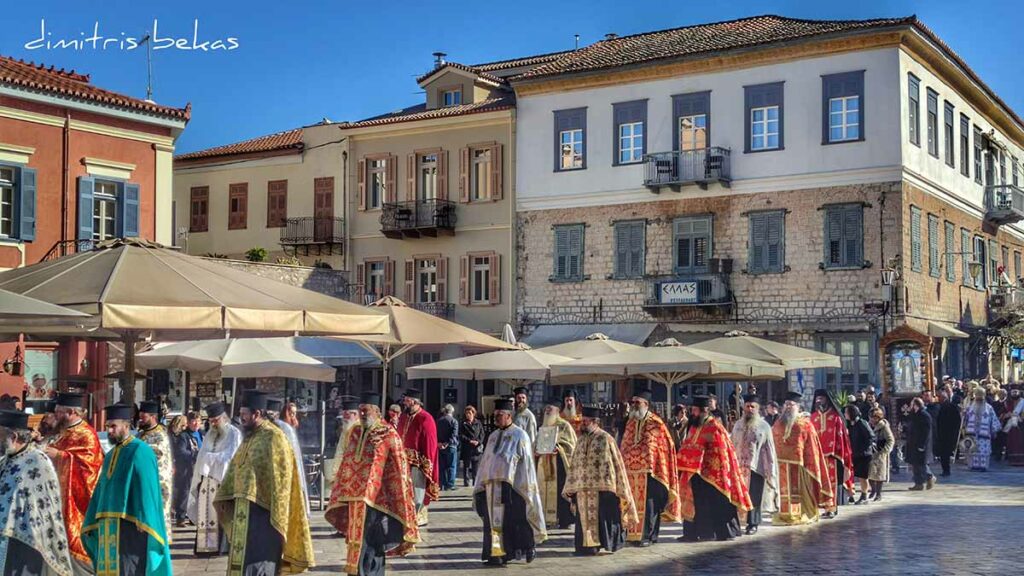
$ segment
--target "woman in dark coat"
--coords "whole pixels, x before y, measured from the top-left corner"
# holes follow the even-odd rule
[[[870,425],[861,416],[859,408],[852,404],[847,406],[845,410],[851,445],[853,465],[853,475],[860,483],[860,497],[856,504],[867,504],[868,481],[869,471],[874,449],[875,435]]]
[[[187,428],[187,418],[183,415],[178,415],[172,420],[169,431],[169,437],[174,468],[172,492],[172,511],[176,527],[185,526],[188,496],[195,462],[198,452],[198,446],[194,437]]]
[[[951,473],[951,459],[956,449],[961,426],[961,414],[959,408],[950,401],[945,391],[939,391],[940,402],[935,423],[934,448],[935,456],[939,458],[942,466],[942,477],[948,477]]]
[[[476,408],[470,405],[464,409],[464,418],[458,427],[459,441],[461,448],[460,457],[463,463],[464,486],[469,486],[475,482],[477,467],[485,445],[485,437],[483,424],[476,417]]]

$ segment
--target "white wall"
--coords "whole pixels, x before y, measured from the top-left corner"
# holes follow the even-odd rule
[[[517,104],[517,195],[519,210],[664,199],[643,189],[643,165],[612,166],[612,103],[648,98],[647,152],[671,151],[673,144],[672,95],[711,90],[711,145],[732,149],[733,193],[813,187],[897,178],[900,159],[899,116],[900,112],[899,51],[892,47],[750,68],[605,87],[520,97]],[[865,69],[865,141],[822,146],[821,142],[821,75]],[[784,81],[784,150],[743,154],[745,129],[744,86]],[[553,172],[553,110],[583,107],[587,107],[587,169],[573,172]],[[851,177],[850,171],[860,171]]]

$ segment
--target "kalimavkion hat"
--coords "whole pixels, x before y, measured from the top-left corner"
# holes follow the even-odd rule
[[[513,404],[513,400],[503,399],[496,399],[494,405],[494,411],[500,411],[498,410],[512,412],[514,411]]]
[[[802,399],[802,394],[798,392],[787,392],[784,399],[788,401],[798,402],[799,403]]]
[[[571,397],[575,399],[578,399],[577,393],[575,389],[571,388],[566,388],[562,395],[563,400],[567,398]]]
[[[637,398],[635,397],[641,398],[649,402],[651,401],[652,397],[652,392],[650,387],[641,384],[636,386],[633,393],[632,397]]]
[[[529,395],[529,391],[528,388],[521,386],[514,388],[513,393],[516,395],[520,394]]]
[[[224,403],[220,402],[215,402],[206,406],[205,409],[208,418],[214,418],[220,416],[226,412],[226,407]]]
[[[759,399],[757,394],[746,394],[742,396],[744,403],[755,403],[759,402]]]
[[[602,413],[600,409],[596,407],[589,407],[585,406],[582,410],[582,416],[585,418],[595,419],[599,419],[602,417]]]
[[[250,390],[243,393],[241,406],[251,410],[267,410],[267,406],[269,398],[269,393],[254,390]]]
[[[12,429],[29,429],[28,418],[29,420],[29,414],[16,410],[0,410],[0,427],[4,427]]]
[[[160,412],[160,404],[155,401],[141,401],[139,404],[139,412],[144,413],[158,415]]]
[[[406,389],[403,393],[403,397],[406,397],[414,399],[418,401],[422,400],[422,392],[417,389],[409,388],[411,389]]]
[[[360,404],[369,405],[380,406],[381,402],[381,397],[379,393],[373,392],[367,392],[362,395],[360,399]]]
[[[547,400],[545,404],[547,406],[562,407],[562,399],[555,395],[551,395]]]
[[[280,398],[267,398],[267,410],[273,412],[280,412],[284,405],[284,400]]]
[[[342,402],[341,407],[342,410],[345,411],[359,410],[361,402],[357,400],[347,400]]]
[[[692,406],[699,408],[707,408],[709,404],[709,396],[694,396],[692,400]]]
[[[114,420],[125,420],[130,421],[132,420],[134,408],[130,405],[124,404],[115,404],[105,407],[104,410],[105,416],[107,421]]]
[[[56,401],[56,405],[61,406],[79,408],[86,408],[87,404],[87,399],[86,395],[82,393],[62,392],[57,395]]]

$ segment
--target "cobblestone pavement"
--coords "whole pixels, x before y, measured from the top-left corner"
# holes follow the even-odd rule
[[[388,574],[407,575],[421,571],[452,573],[469,570],[490,570],[505,573],[564,576],[642,574],[649,576],[665,574],[805,575],[832,574],[910,575],[1019,574],[1019,559],[1005,549],[1007,534],[1024,526],[1024,469],[997,465],[988,473],[971,473],[958,469],[929,492],[907,492],[909,472],[893,476],[881,503],[841,507],[838,518],[803,527],[774,527],[764,524],[758,534],[723,543],[680,543],[675,540],[682,530],[679,525],[663,526],[661,542],[649,548],[626,548],[612,555],[584,558],[574,557],[571,530],[555,530],[541,547],[533,564],[511,563],[505,568],[486,568],[480,563],[481,522],[471,509],[470,488],[443,493],[442,500],[430,507],[430,524],[421,531],[423,542],[409,557],[388,560]],[[315,510],[312,529],[317,566],[310,574],[343,574],[345,546],[342,539],[333,537],[333,530]],[[187,576],[225,573],[225,558],[199,559],[192,557],[193,532],[176,529],[173,550],[174,573]]]

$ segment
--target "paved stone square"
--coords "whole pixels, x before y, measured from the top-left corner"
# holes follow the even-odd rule
[[[491,570],[503,573],[562,576],[643,574],[649,576],[664,574],[807,575],[827,574],[916,575],[1012,574],[1020,571],[1019,557],[1005,546],[1012,534],[1018,539],[1024,520],[1024,469],[997,465],[988,473],[971,473],[959,468],[929,492],[908,492],[909,471],[894,476],[880,503],[841,507],[838,518],[803,527],[774,527],[764,524],[758,534],[723,543],[678,543],[681,525],[663,526],[661,542],[649,548],[626,548],[613,555],[585,558],[573,557],[572,531],[556,529],[539,549],[537,558],[532,564],[512,563],[504,568],[486,568],[480,561],[481,522],[471,509],[470,488],[443,493],[441,501],[430,507],[430,524],[421,530],[422,543],[410,557],[388,560],[388,574],[449,573],[471,570]],[[312,528],[317,567],[310,574],[343,574],[345,545],[324,520],[322,513],[314,511]],[[175,530],[174,573],[187,576],[225,573],[226,559],[197,559],[192,556],[193,531]]]

